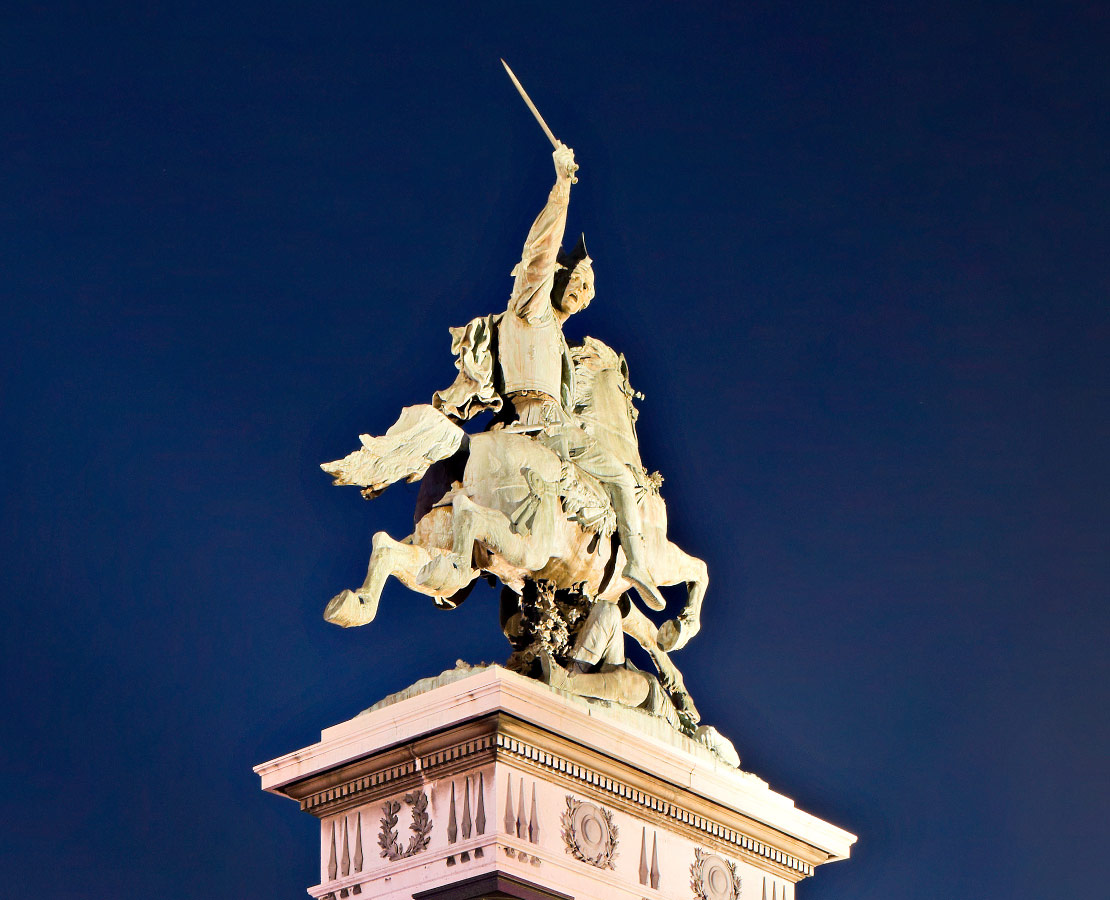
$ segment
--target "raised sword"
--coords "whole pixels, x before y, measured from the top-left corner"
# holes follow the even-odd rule
[[[518,92],[555,149],[559,149],[563,145],[558,141],[518,79],[502,57],[501,61],[504,68]],[[573,164],[569,173],[572,183],[577,183],[575,172],[579,169],[578,164]]]

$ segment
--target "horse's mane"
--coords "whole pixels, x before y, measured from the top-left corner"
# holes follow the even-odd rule
[[[639,416],[639,411],[633,402],[633,398],[642,397],[633,390],[629,380],[627,363],[623,356],[601,341],[591,337],[585,337],[582,344],[570,348],[575,374],[574,411],[586,424],[587,432],[602,424],[593,417],[595,394],[600,375],[612,371],[619,377],[619,386],[625,397],[629,420],[630,439],[635,447],[636,441],[634,424]],[[664,477],[658,472],[647,473],[639,462],[637,448],[637,470],[641,489],[657,495]]]
[[[623,392],[630,398],[634,395],[628,378],[627,365],[623,357],[600,340],[587,336],[581,344],[570,348],[575,373],[574,408],[577,413],[587,412],[593,407],[594,393],[598,377],[601,373],[612,370],[620,374]],[[630,401],[629,408],[633,423],[638,416],[638,411]]]

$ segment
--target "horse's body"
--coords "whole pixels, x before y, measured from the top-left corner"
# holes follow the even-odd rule
[[[366,579],[360,589],[343,591],[328,604],[324,618],[347,628],[373,620],[384,583],[391,574],[411,589],[429,595],[441,606],[453,607],[482,573],[493,575],[513,591],[521,592],[526,580],[547,581],[557,589],[573,589],[590,598],[614,601],[634,586],[623,576],[624,552],[603,526],[583,527],[581,518],[568,518],[567,503],[560,498],[568,483],[564,461],[536,438],[507,429],[473,435],[454,458],[437,463],[424,476],[413,535],[398,542],[382,531],[374,535]],[[664,652],[683,646],[700,628],[700,609],[708,581],[706,565],[668,541],[665,505],[640,463],[634,427],[635,412],[623,360],[602,343],[588,339],[584,348],[575,348],[583,395],[575,405],[580,425],[632,469],[645,488],[641,501],[647,568],[656,585],[688,584],[687,602],[681,613],[658,628],[632,603],[623,629],[647,650],[659,668],[665,687],[681,689],[681,678]],[[573,479],[589,497],[592,479],[569,464]],[[604,491],[594,482],[592,492],[605,504]]]

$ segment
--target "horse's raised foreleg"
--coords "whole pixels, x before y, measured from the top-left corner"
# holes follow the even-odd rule
[[[687,601],[681,613],[675,618],[667,621],[659,628],[658,637],[659,646],[662,650],[671,651],[684,647],[693,636],[697,634],[701,626],[700,619],[702,605],[709,581],[707,566],[703,560],[693,557],[671,544],[670,560],[672,564],[663,580],[657,577],[657,583],[670,584],[686,581],[688,590]]]
[[[433,571],[433,565],[440,557],[451,554],[435,553],[408,541],[397,542],[384,532],[378,532],[373,538],[371,555],[365,580],[356,591],[344,590],[330,601],[325,610],[324,619],[343,627],[352,627],[369,623],[374,619],[384,584],[391,575],[396,577],[409,588],[437,597],[450,597],[471,581],[478,574],[468,568],[447,565]]]

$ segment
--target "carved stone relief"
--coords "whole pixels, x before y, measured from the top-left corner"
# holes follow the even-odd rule
[[[741,894],[741,879],[736,870],[736,864],[697,846],[695,850],[695,860],[691,867],[691,886],[696,900],[738,900]]]
[[[638,871],[640,884],[647,886],[657,890],[659,888],[660,872],[658,857],[658,833],[653,831],[652,847],[650,857],[650,868],[647,844],[646,827],[643,827],[639,869]]]
[[[506,781],[506,802],[504,824],[506,833],[525,839],[532,843],[539,843],[540,831],[535,781],[532,785],[531,800],[530,808],[526,808],[524,778],[520,779],[519,785],[518,802],[514,807],[512,788],[512,775]]]
[[[589,802],[576,800],[572,795],[566,795],[567,808],[562,817],[562,832],[567,851],[577,859],[600,868],[615,869],[615,858],[617,854],[618,829],[609,810]]]
[[[362,873],[364,860],[362,844],[362,815],[360,811],[355,814],[355,829],[353,841],[353,867],[347,815],[341,819],[341,856],[337,856],[337,846],[338,822],[332,821],[327,870],[328,881],[335,881],[341,876],[345,878],[353,873]],[[338,898],[344,898],[361,893],[361,885],[355,884],[349,888],[342,888],[338,893]],[[336,896],[335,892],[331,892],[320,900],[335,900]]]
[[[472,789],[472,777],[467,775],[461,783],[462,797],[461,832],[461,839],[465,841],[471,839],[472,829],[478,835],[485,834],[486,821],[484,791],[484,775],[480,772],[475,779],[476,783],[475,812],[472,818],[470,797]],[[448,844],[452,845],[458,842],[460,833],[460,821],[457,814],[456,785],[451,781],[449,813],[447,830]],[[464,863],[470,861],[471,855],[469,851],[463,850],[457,860]],[[484,854],[482,847],[476,847],[473,852],[474,858],[481,858]],[[456,857],[453,853],[447,857],[447,865],[456,865]]]
[[[412,820],[409,827],[413,834],[409,839],[407,847],[403,848],[400,842],[396,828],[402,803],[395,800],[387,802],[383,808],[383,814],[378,840],[381,851],[380,856],[392,861],[410,857],[426,849],[430,841],[432,821],[427,811],[429,800],[428,795],[422,790],[416,790],[404,796],[404,803],[412,809]]]

